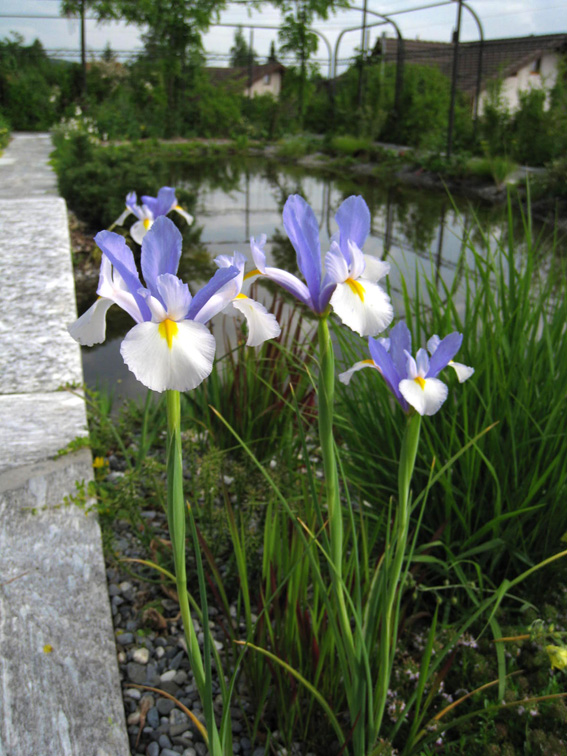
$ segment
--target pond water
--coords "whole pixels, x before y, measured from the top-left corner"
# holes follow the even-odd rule
[[[474,253],[464,248],[463,240],[468,234],[480,241],[479,224],[487,236],[494,238],[505,232],[505,208],[472,207],[469,202],[449,198],[447,194],[404,189],[366,178],[331,178],[261,160],[234,161],[200,164],[181,171],[179,166],[173,166],[167,182],[186,198],[183,203],[196,219],[190,228],[182,220],[178,224],[184,235],[184,249],[180,267],[180,276],[189,283],[193,293],[216,269],[213,260],[218,254],[231,254],[235,249],[245,253],[251,262],[249,236],[267,235],[266,253],[270,264],[296,272],[295,254],[285,234],[281,220],[284,203],[290,194],[299,193],[310,203],[319,221],[322,252],[327,252],[330,237],[336,230],[334,215],[343,199],[352,194],[361,194],[369,205],[372,220],[371,233],[363,252],[389,261],[392,265],[389,277],[395,309],[399,314],[403,275],[410,294],[415,290],[416,271],[422,276],[450,286],[463,269],[462,258],[471,258]],[[132,325],[132,320],[117,307],[112,307],[108,316],[107,341],[102,345],[82,349],[85,380],[89,388],[104,388],[113,392],[115,400],[144,396],[146,391],[125,366],[119,352],[122,337]],[[235,337],[232,319],[222,315],[215,318],[215,334],[223,330],[229,342]],[[77,293],[81,312],[94,301],[95,291]],[[268,305],[272,300],[273,293],[258,285],[254,296]],[[133,186],[141,195],[144,188]]]

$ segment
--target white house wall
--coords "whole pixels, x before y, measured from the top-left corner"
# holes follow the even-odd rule
[[[520,68],[516,75],[505,78],[502,83],[501,96],[502,104],[506,106],[510,112],[518,109],[520,104],[520,94],[530,89],[538,89],[545,88],[548,93],[546,101],[546,108],[549,108],[549,93],[556,81],[559,61],[559,55],[555,53],[545,53],[541,58],[540,69],[539,73],[532,73],[532,64]],[[486,102],[490,100],[487,90],[483,90],[480,96],[479,109],[479,115],[483,114]]]
[[[281,89],[281,73],[270,73],[270,81],[266,84],[263,77],[252,84],[251,93],[252,96],[269,94],[276,98],[279,96]],[[245,92],[245,96],[250,96],[250,88],[246,87]]]

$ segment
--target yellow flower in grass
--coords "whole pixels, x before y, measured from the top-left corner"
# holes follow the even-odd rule
[[[567,668],[567,648],[554,645],[547,645],[546,650],[550,659],[552,669],[556,668],[561,670]]]
[[[92,464],[93,464],[93,468],[98,469],[104,468],[108,463],[108,462],[105,458],[101,456],[96,456],[98,457],[95,457]]]

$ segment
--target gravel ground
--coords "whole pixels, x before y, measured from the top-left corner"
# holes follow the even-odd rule
[[[174,697],[204,723],[201,706],[185,648],[185,641],[177,602],[167,597],[161,585],[138,580],[117,566],[114,558],[111,564],[107,562],[107,576],[117,648],[117,656],[123,689],[123,696],[132,756],[205,756],[207,750],[202,738],[192,721],[170,698],[157,692],[140,689],[137,685],[150,686]],[[247,707],[245,702],[231,709],[233,738],[233,752],[245,756],[261,756],[266,750],[262,747],[254,747],[246,733],[246,726],[243,709]],[[118,520],[115,524],[114,548],[117,557],[148,559],[139,541],[132,533],[130,523]],[[160,512],[146,511],[142,515],[161,537],[167,538],[166,516]],[[209,611],[211,628],[217,649],[221,650],[225,639],[223,633],[215,622],[216,609],[212,606]],[[219,693],[218,677],[213,669],[213,691]],[[201,644],[203,639],[202,629],[194,618],[196,632]]]

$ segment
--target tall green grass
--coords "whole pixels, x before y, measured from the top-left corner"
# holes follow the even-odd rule
[[[485,429],[493,426],[441,479],[430,495],[423,526],[429,534],[439,534],[450,558],[457,560],[468,576],[497,581],[511,572],[527,567],[561,549],[561,537],[567,530],[567,338],[567,295],[566,260],[558,239],[535,235],[528,214],[522,216],[523,237],[518,241],[513,224],[514,213],[511,200],[508,209],[508,231],[500,239],[490,240],[479,226],[471,230],[464,240],[460,273],[451,286],[417,274],[415,292],[403,287],[405,316],[417,349],[434,333],[443,336],[456,329],[464,334],[463,345],[456,359],[474,367],[476,373],[462,388],[450,370],[443,374],[451,389],[445,407],[424,425],[416,475],[416,491],[424,485],[433,458],[439,469],[462,445]],[[345,453],[346,474],[353,489],[379,511],[394,493],[396,482],[393,461],[398,458],[403,414],[393,403],[379,375],[373,371],[362,371],[355,390],[338,387],[337,427]],[[351,364],[365,352],[365,344],[337,331],[346,364]]]

